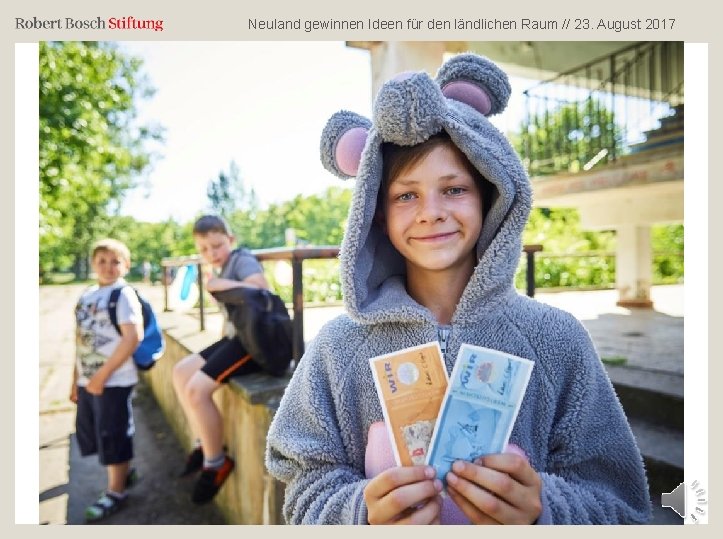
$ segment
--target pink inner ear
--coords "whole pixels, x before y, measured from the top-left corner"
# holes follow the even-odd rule
[[[366,128],[356,127],[345,132],[338,140],[335,150],[335,158],[337,166],[341,172],[350,176],[356,176],[361,158],[361,155],[366,142],[368,132]]]
[[[483,115],[487,116],[491,110],[492,106],[488,93],[475,84],[465,81],[454,81],[449,83],[442,88],[442,93],[447,97],[464,103],[471,106]]]

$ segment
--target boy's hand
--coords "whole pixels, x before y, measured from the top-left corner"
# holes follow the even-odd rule
[[[391,467],[373,478],[364,489],[364,496],[368,511],[368,520],[370,524],[438,524],[441,507],[441,501],[439,494],[443,488],[440,481],[435,479],[434,469],[428,466]]]
[[[206,287],[209,292],[221,291],[225,289],[224,284],[225,279],[222,279],[218,277],[212,276],[206,281]]]
[[[474,463],[457,461],[453,464],[452,471],[447,475],[448,491],[454,501],[470,520],[473,524],[530,524],[535,522],[541,513],[542,509],[541,495],[542,483],[541,479],[525,457],[518,454],[505,453],[479,457]]]
[[[70,401],[76,404],[77,404],[78,398],[78,392],[77,385],[74,381],[71,387],[70,395],[69,397]]]
[[[107,377],[99,370],[91,377],[86,387],[87,392],[93,395],[99,396],[102,395]]]

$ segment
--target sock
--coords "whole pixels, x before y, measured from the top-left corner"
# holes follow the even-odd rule
[[[203,467],[207,469],[218,469],[224,464],[226,456],[223,452],[221,454],[212,458],[208,459],[204,458]]]
[[[121,500],[125,499],[128,494],[126,492],[120,493],[108,489],[106,492],[114,497],[120,500]]]

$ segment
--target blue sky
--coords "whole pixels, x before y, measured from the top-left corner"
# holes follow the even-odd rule
[[[161,155],[143,184],[126,196],[121,212],[143,221],[159,221],[172,217],[181,222],[190,220],[207,205],[206,190],[208,182],[235,160],[247,186],[254,188],[262,205],[290,199],[299,194],[318,193],[330,186],[352,186],[324,171],[319,160],[319,136],[328,117],[339,109],[346,109],[371,116],[371,65],[368,51],[346,47],[345,42],[124,42],[119,45],[126,51],[144,59],[144,72],[157,91],[151,99],[139,103],[141,121],[160,123],[165,129],[165,143],[157,148]],[[513,95],[507,115],[493,121],[503,130],[511,129],[521,113],[521,92],[527,82],[513,79]]]

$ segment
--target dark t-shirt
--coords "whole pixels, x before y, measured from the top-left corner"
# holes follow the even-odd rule
[[[222,268],[219,277],[236,281],[241,281],[254,274],[263,273],[263,269],[261,265],[249,250],[244,248],[238,248],[231,253],[226,263]],[[236,332],[234,326],[229,322],[227,310],[223,303],[218,304],[224,316],[224,336],[230,338],[235,336]]]

